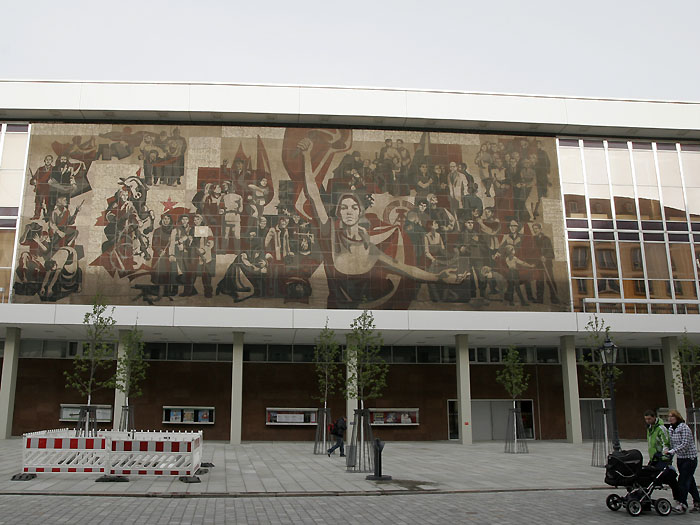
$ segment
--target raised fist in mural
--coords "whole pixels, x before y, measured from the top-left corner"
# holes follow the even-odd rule
[[[303,153],[309,154],[313,146],[313,144],[312,140],[308,138],[303,138],[305,139],[300,140],[297,145],[297,149],[298,149]]]

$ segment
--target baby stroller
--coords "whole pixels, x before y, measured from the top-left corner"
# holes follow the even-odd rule
[[[668,464],[660,463],[655,466],[643,466],[642,453],[638,450],[612,452],[608,457],[606,468],[605,483],[615,487],[626,487],[627,495],[610,494],[606,500],[606,504],[610,510],[616,511],[624,507],[631,516],[638,516],[645,510],[649,510],[653,507],[660,516],[668,516],[671,512],[671,502],[665,498],[654,499],[652,496],[655,490],[662,488],[664,484],[671,476],[675,478],[675,472]]]

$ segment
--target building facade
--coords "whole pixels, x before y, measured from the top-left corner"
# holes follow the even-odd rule
[[[65,425],[81,397],[65,388],[64,375],[85,336],[82,318],[98,295],[114,307],[116,355],[120,332],[137,325],[143,332],[150,366],[142,397],[134,401],[137,428],[203,428],[209,440],[313,440],[317,404],[312,347],[326,322],[342,339],[360,310],[371,310],[384,340],[383,356],[390,365],[387,391],[370,405],[376,432],[385,439],[474,441],[503,438],[509,401],[495,377],[507,349],[516,346],[530,375],[529,387],[519,401],[529,438],[578,441],[588,437],[602,399],[576,362],[592,353],[588,323],[596,316],[607,323],[619,348],[618,411],[622,438],[643,436],[640,414],[647,408],[686,408],[673,379],[673,360],[680,337],[700,338],[698,283],[700,160],[698,104],[406,91],[222,85],[0,82],[2,130],[0,137],[0,325],[4,333],[3,373],[0,382],[0,421],[5,436]],[[123,398],[108,390],[95,394],[104,422],[117,419]],[[332,414],[351,413],[354,403],[336,396],[331,403]]]

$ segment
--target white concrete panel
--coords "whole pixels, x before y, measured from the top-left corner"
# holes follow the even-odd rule
[[[193,84],[189,86],[190,94],[190,110],[193,114],[197,113],[246,114],[263,114],[267,113],[287,115],[299,115],[299,88],[282,86],[278,87],[270,86],[219,85]]]
[[[603,124],[608,127],[661,129],[666,128],[696,130],[700,127],[700,104],[609,100],[565,99],[567,119],[567,124],[571,126],[599,126]]]
[[[168,327],[173,326],[174,311],[175,307],[125,306],[116,306],[113,316],[118,326],[123,327],[131,327],[136,325],[140,328],[149,327]]]
[[[0,81],[0,108],[70,110],[78,110],[80,106],[80,98],[82,85],[78,83],[58,82],[26,82]]]
[[[408,91],[407,96],[407,118],[425,118],[438,120],[446,120],[495,121],[523,123],[558,123],[566,121],[566,109],[562,100],[557,98],[477,94]]]
[[[5,303],[0,305],[0,324],[6,326],[17,326],[29,324],[54,324],[57,305],[51,304],[11,304]]]
[[[189,86],[184,84],[150,84],[128,83],[83,83],[80,101],[80,110],[85,111],[107,110],[116,111],[140,111],[187,112],[189,108]]]
[[[293,310],[289,309],[259,308],[234,308],[180,307],[175,309],[174,316],[174,325],[184,328],[189,327],[226,327],[244,330],[248,328],[268,328],[293,329]]]
[[[92,305],[56,305],[55,324],[62,325],[82,325],[85,314],[92,311]]]
[[[302,87],[299,91],[299,111],[301,116],[308,115],[336,115],[359,116],[390,117],[404,119],[406,115],[406,92],[399,90],[378,90],[347,88],[308,88]]]
[[[451,331],[455,333],[466,333],[473,334],[480,331],[497,331],[501,332],[520,331],[566,333],[571,331],[575,332],[577,327],[575,314],[564,312],[463,312],[454,311],[441,312],[409,311],[409,330],[420,330]]]
[[[317,329],[324,326],[327,318],[329,328],[338,331],[349,331],[351,323],[363,312],[360,310],[304,310],[300,309],[294,311],[294,328],[299,329]],[[408,311],[380,310],[372,310],[377,330],[408,330]]]
[[[598,314],[598,318],[603,320],[611,329],[611,334],[661,334],[669,336],[674,335],[682,335],[686,330],[690,334],[700,334],[700,316],[694,315],[671,315],[637,314],[633,315],[625,314]],[[592,318],[592,314],[576,313],[578,329],[579,333],[586,333],[585,328],[588,322]]]

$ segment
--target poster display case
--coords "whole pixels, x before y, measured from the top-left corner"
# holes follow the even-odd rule
[[[419,426],[419,408],[369,408],[371,426]]]
[[[79,418],[80,408],[86,405],[80,404],[60,404],[59,421],[64,422],[77,422]],[[110,423],[113,421],[112,414],[112,405],[99,405],[90,405],[96,408],[96,419],[97,423]]]
[[[215,423],[215,407],[185,406],[163,406],[163,417],[162,423],[167,424],[200,425],[210,425]]]
[[[281,426],[300,425],[316,425],[318,408],[292,408],[268,407],[266,410],[266,425],[277,425]]]

